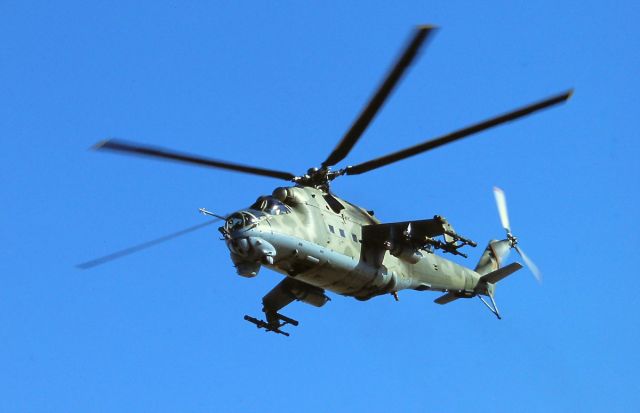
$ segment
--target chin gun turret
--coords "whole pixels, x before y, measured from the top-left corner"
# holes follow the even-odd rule
[[[256,276],[260,268],[261,264],[273,264],[276,251],[272,244],[261,238],[255,237],[242,237],[244,238],[227,239],[227,245],[231,253],[231,258],[236,268],[239,275],[246,277],[252,277]]]

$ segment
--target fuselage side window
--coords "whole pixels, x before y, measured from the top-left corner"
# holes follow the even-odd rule
[[[327,226],[329,227],[329,231],[332,233],[335,233],[335,230],[333,226],[331,225]]]

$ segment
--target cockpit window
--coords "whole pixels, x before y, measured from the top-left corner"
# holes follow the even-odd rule
[[[235,213],[229,216],[226,221],[225,225],[226,229],[230,232],[240,229],[256,222],[256,218],[249,214],[244,212],[240,213]]]
[[[262,211],[272,215],[276,215],[287,214],[292,211],[287,206],[277,199],[273,197],[269,196],[258,197],[257,201],[249,208],[256,210]]]

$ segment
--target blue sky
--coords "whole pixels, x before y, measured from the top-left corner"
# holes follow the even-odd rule
[[[640,7],[637,2],[419,2],[228,2],[17,2],[0,2],[0,174],[3,205],[0,260],[0,412],[98,411],[391,411],[634,411],[640,407],[637,276],[639,119]],[[335,181],[334,192],[390,221],[446,216],[459,232],[481,243],[503,235],[490,191],[495,184],[506,190],[514,233],[545,275],[541,286],[524,270],[500,283],[496,296],[505,318],[499,322],[475,299],[437,307],[434,293],[403,292],[398,303],[386,295],[363,303],[336,295],[322,310],[294,302],[285,313],[301,321],[290,338],[263,333],[241,319],[244,314],[259,315],[261,298],[280,278],[267,270],[251,281],[237,276],[214,227],[90,271],[77,271],[76,263],[201,222],[199,206],[222,213],[240,209],[281,183],[272,179],[88,151],[88,147],[105,137],[118,137],[239,162],[300,173],[324,159],[361,109],[418,23],[434,23],[441,27],[347,160],[355,164],[573,87],[577,92],[567,104],[371,173]],[[478,247],[465,262],[473,267],[482,250]]]

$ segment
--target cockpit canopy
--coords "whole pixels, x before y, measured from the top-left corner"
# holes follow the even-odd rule
[[[250,206],[250,209],[262,211],[268,214],[275,215],[289,214],[291,211],[291,209],[279,200],[271,196],[260,196],[254,204]]]
[[[232,232],[248,226],[257,222],[256,217],[246,212],[237,212],[230,215],[226,220],[225,227],[228,232]]]
[[[249,211],[242,211],[231,214],[226,220],[225,225],[226,230],[230,232],[244,228],[257,223],[263,214],[256,213],[255,211],[259,211],[265,214],[274,215],[281,215],[291,213],[291,209],[279,200],[271,196],[261,196],[249,207]]]

